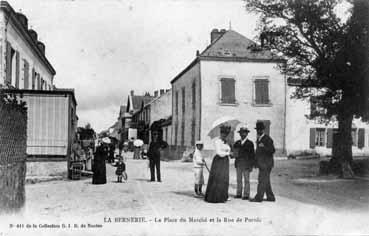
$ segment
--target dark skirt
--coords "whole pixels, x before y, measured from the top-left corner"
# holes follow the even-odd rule
[[[210,171],[205,196],[205,201],[212,203],[222,203],[226,202],[228,198],[229,178],[229,160],[228,156],[226,157],[221,157],[216,155],[213,160]]]
[[[106,184],[107,180],[106,175],[106,167],[105,160],[95,160],[94,163],[93,171],[93,175],[92,184]]]

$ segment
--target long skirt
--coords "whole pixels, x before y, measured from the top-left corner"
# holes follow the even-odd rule
[[[205,201],[212,203],[222,203],[226,202],[228,198],[229,178],[229,160],[228,156],[224,157],[219,157],[221,156],[216,155],[213,160],[210,171],[209,176],[208,182],[205,195]]]
[[[93,175],[92,184],[106,184],[107,180],[106,175],[106,165],[104,160],[95,160],[94,162],[93,171]]]

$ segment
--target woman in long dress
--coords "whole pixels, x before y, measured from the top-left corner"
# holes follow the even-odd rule
[[[108,149],[106,145],[106,144],[103,143],[97,147],[94,157],[93,170],[93,175],[92,184],[106,184],[107,180],[106,175],[106,160],[108,156]]]
[[[222,203],[226,202],[228,198],[229,178],[229,158],[231,151],[230,145],[227,144],[226,139],[230,132],[230,127],[221,126],[220,131],[220,138],[216,138],[215,143],[215,148],[216,154],[212,162],[207,185],[205,197],[205,202],[216,203]]]

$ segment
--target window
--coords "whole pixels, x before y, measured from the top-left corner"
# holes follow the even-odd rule
[[[23,70],[24,74],[24,87],[25,89],[29,89],[29,65],[28,61],[24,59],[24,72]]]
[[[235,79],[231,78],[222,78],[221,80],[220,78],[221,88],[221,103],[230,104],[234,104],[236,103],[235,94]]]
[[[325,146],[326,141],[325,136],[326,138],[326,132],[324,128],[317,128],[315,132],[315,146]]]
[[[182,111],[181,128],[181,146],[184,146],[185,132],[185,87],[182,87]]]
[[[185,87],[182,87],[182,119],[184,117],[185,111]]]
[[[175,132],[174,136],[175,140],[174,139],[175,146],[177,146],[178,138],[177,139],[178,131],[178,123],[175,124],[175,128],[174,132]]]
[[[270,104],[269,95],[269,80],[267,79],[255,79],[254,82],[255,92],[254,103],[260,105],[266,104]]]
[[[176,91],[175,94],[175,113],[178,118],[178,100],[179,94],[178,96],[178,91]]]
[[[191,146],[194,146],[195,144],[195,126],[196,128],[195,123],[195,119],[192,119],[191,128]]]
[[[192,110],[195,111],[196,107],[196,84],[195,80],[192,84]]]
[[[313,96],[311,97],[310,98],[310,116],[314,116],[313,117],[321,114],[325,114],[326,113],[326,109],[325,109],[320,106],[319,107],[319,102],[317,98],[318,97]]]

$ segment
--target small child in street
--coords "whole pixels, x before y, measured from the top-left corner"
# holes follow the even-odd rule
[[[122,178],[124,178],[124,180],[127,180],[126,167],[125,163],[124,163],[122,155],[121,157],[120,155],[119,160],[116,165],[117,168],[115,174],[116,172],[117,178],[117,182],[122,182]]]
[[[195,178],[195,187],[194,185],[195,191],[195,196],[198,197],[202,196],[203,195],[202,190],[202,186],[204,183],[203,168],[205,164],[205,161],[201,151],[203,148],[203,142],[201,141],[197,141],[195,145],[195,151],[193,155],[194,172]]]

